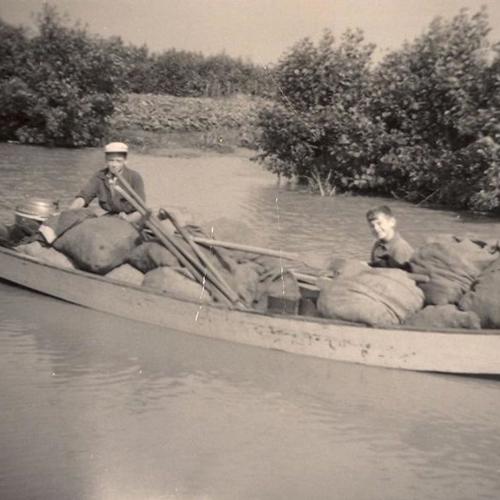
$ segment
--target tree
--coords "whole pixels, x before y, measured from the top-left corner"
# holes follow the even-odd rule
[[[107,117],[112,113],[114,95],[120,92],[123,61],[107,51],[107,47],[100,38],[90,36],[85,29],[78,26],[68,27],[53,7],[45,5],[38,17],[38,34],[30,39],[14,29],[0,31],[0,35],[15,45],[18,52],[15,68],[10,70],[5,64],[0,83],[0,98],[2,121],[8,125],[0,130],[3,138],[14,138],[26,143],[39,143],[66,146],[81,146],[95,144],[103,135]]]
[[[273,108],[261,112],[259,123],[262,130],[259,145],[262,151],[260,158],[275,173],[288,177],[295,176],[299,181],[312,183],[322,194],[331,193],[337,189],[346,190],[357,189],[367,183],[374,187],[380,180],[366,175],[377,157],[381,142],[378,137],[382,130],[380,125],[369,118],[366,112],[370,94],[370,60],[373,46],[364,42],[363,34],[359,31],[346,31],[337,46],[331,33],[326,31],[317,45],[306,39],[300,41],[282,58],[276,69],[277,103]]]
[[[387,183],[387,191],[398,190],[402,196],[412,199],[433,197],[433,201],[437,201],[458,206],[476,206],[480,199],[476,196],[489,163],[498,161],[495,147],[487,146],[483,139],[488,137],[494,141],[500,118],[498,68],[489,64],[482,55],[489,45],[488,41],[489,25],[486,11],[482,10],[471,16],[463,9],[458,15],[448,21],[437,19],[433,21],[427,31],[414,41],[388,55],[374,72],[371,114],[382,118],[386,132],[397,139],[386,156],[378,162],[392,171],[394,181]]]

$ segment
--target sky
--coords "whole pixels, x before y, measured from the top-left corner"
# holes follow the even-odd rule
[[[146,44],[154,53],[171,48],[201,52],[207,55],[224,52],[232,56],[247,58],[258,64],[275,63],[284,52],[304,36],[317,41],[325,28],[331,29],[336,37],[349,28],[360,28],[364,31],[366,40],[377,45],[376,58],[380,58],[387,51],[400,47],[405,40],[410,41],[424,31],[431,21],[438,16],[449,18],[456,14],[464,7],[475,13],[483,4],[487,7],[490,19],[492,41],[500,41],[500,0],[50,0],[51,4],[71,19],[86,24],[90,32],[105,36],[118,35],[127,42],[137,45]],[[44,2],[40,0],[0,0],[0,19],[15,25],[34,26],[34,14],[40,10]]]

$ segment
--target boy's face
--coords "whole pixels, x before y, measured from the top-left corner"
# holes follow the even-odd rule
[[[126,164],[126,156],[120,153],[107,153],[105,158],[107,167],[112,174],[122,173],[121,172]]]
[[[376,238],[384,241],[388,241],[392,239],[394,235],[395,231],[395,226],[396,222],[394,217],[385,214],[381,213],[368,221],[373,234]]]

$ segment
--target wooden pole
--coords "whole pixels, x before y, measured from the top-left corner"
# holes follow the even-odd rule
[[[147,209],[138,204],[136,200],[120,186],[113,186],[142,216],[146,218],[145,223],[160,241],[178,260],[184,267],[189,270],[197,282],[206,288],[211,294],[215,298],[223,303],[232,304],[231,300],[218,288],[216,283],[214,283],[209,279],[207,274],[204,275],[202,270],[199,269],[187,255],[183,253],[174,242],[170,239],[161,226],[154,221]]]
[[[201,264],[205,268],[199,269],[199,263],[188,254],[185,254],[175,243],[163,229],[160,222],[145,205],[143,200],[137,194],[126,180],[119,174],[115,175],[123,187],[116,185],[114,186],[127,200],[142,215],[146,217],[146,223],[154,233],[180,261],[184,265],[187,260],[191,265],[186,267],[190,270],[197,281],[201,283],[209,281],[215,289],[215,293],[211,290],[215,297],[221,298],[221,296],[233,304],[237,304],[241,308],[245,308],[238,296],[220,276],[217,272],[213,272],[213,267],[207,264],[205,260],[200,258],[198,254],[196,254],[200,260]],[[175,247],[176,253],[172,251],[171,247]],[[182,260],[179,259],[178,255],[183,256]],[[191,269],[195,268],[195,274]]]
[[[274,257],[283,258],[287,260],[300,260],[299,254],[291,252],[269,249],[248,245],[202,237],[196,237],[198,236],[192,238],[194,242],[207,246],[215,246],[246,252]]]
[[[188,244],[204,266],[208,269],[224,288],[229,298],[234,302],[239,301],[239,296],[237,294],[220,274],[212,264],[200,250],[195,242],[194,242],[192,237],[182,228],[173,214],[162,208],[163,213],[170,219],[175,228]]]

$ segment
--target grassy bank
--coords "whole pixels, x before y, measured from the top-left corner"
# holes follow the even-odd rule
[[[253,147],[256,131],[254,124],[258,111],[269,102],[261,98],[241,95],[224,98],[182,98],[166,95],[140,94],[128,94],[123,102],[118,104],[109,122],[109,130],[106,140],[120,139],[144,150],[157,149],[206,149],[224,152],[230,151],[237,147]]]

